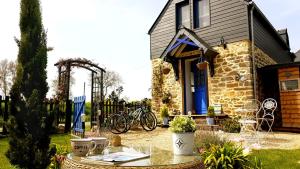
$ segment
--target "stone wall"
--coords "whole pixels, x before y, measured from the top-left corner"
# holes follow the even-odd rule
[[[160,110],[160,109],[164,104],[162,103],[162,99],[164,95],[164,94],[169,93],[171,94],[171,101],[167,105],[169,109],[170,113],[174,113],[179,114],[177,113],[182,112],[182,90],[180,82],[180,80],[176,81],[174,72],[171,64],[167,63],[167,67],[171,70],[168,74],[163,74],[162,70],[163,66],[163,62],[162,60],[158,58],[159,59],[153,59],[152,62],[152,111],[157,114],[159,114]]]
[[[235,114],[235,110],[243,106],[246,101],[254,97],[253,87],[251,49],[251,42],[247,40],[228,44],[226,48],[220,47],[213,47],[219,53],[214,60],[215,70],[215,75],[211,78],[208,73],[208,92],[209,104],[222,104],[223,112],[230,115]],[[163,92],[170,92],[172,95],[172,101],[168,106],[171,111],[175,111],[182,112],[182,88],[179,80],[176,82],[173,70],[170,64],[171,72],[166,75],[162,74],[162,59],[154,59],[152,62],[153,71],[152,86],[152,103],[153,111],[157,113],[163,105],[162,102]],[[258,68],[266,65],[275,64],[276,62],[258,48],[255,48],[256,62]],[[258,79],[257,84],[261,83]],[[260,91],[258,87],[256,91]]]
[[[222,47],[213,47],[219,54],[214,60],[215,68],[215,76],[208,79],[209,103],[211,104],[209,105],[217,103],[222,104],[223,111],[227,114],[234,114],[236,109],[240,108],[244,104],[246,100],[253,98],[253,91],[251,66],[250,51],[250,44],[248,40],[239,42],[227,44],[227,48],[225,49]]]

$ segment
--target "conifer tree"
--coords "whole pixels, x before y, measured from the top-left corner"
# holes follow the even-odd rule
[[[6,155],[12,164],[20,168],[41,169],[46,168],[50,162],[50,158],[53,153],[49,149],[50,140],[49,133],[50,124],[45,105],[43,103],[46,97],[48,90],[46,66],[47,66],[47,44],[46,33],[43,28],[41,16],[40,4],[39,0],[21,0],[21,7],[19,27],[20,27],[21,36],[20,40],[15,39],[19,47],[17,70],[16,78],[11,91],[11,113],[12,115],[7,125],[9,130],[9,148]]]

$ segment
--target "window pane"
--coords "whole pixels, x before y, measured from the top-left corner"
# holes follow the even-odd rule
[[[298,84],[298,80],[288,80],[284,81],[281,81],[280,86],[281,84],[281,91],[289,91],[298,90],[299,88]]]
[[[194,9],[195,10],[194,14],[195,20],[195,28],[203,27],[211,25],[210,24],[210,15],[209,0],[197,0],[197,2]]]
[[[177,8],[177,17],[176,15],[177,19],[176,19],[177,21],[177,29],[182,25],[188,28],[190,28],[190,11],[189,4],[187,3],[183,4],[180,4]]]
[[[182,13],[181,11],[182,17],[182,22],[181,22],[183,26],[188,27],[186,28],[190,28],[190,16],[189,7],[188,5],[184,5],[184,7],[183,5],[181,9]]]

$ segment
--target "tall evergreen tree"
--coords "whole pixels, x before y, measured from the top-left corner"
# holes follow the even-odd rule
[[[43,103],[48,90],[46,66],[47,66],[47,44],[46,33],[43,28],[41,16],[40,4],[39,0],[21,0],[21,8],[19,25],[21,34],[21,39],[16,41],[19,47],[17,71],[16,78],[11,91],[11,100],[12,104],[11,109],[12,115],[7,125],[9,130],[9,149],[6,153],[6,155],[12,164],[21,168],[40,169],[46,168],[50,162],[50,157],[52,154],[49,150],[50,139],[49,132],[50,125],[48,121],[48,117],[46,112],[46,108]]]

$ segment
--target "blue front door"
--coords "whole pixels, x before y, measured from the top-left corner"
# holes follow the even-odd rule
[[[192,62],[192,69],[194,76],[194,100],[195,112],[200,115],[202,114],[206,114],[207,112],[207,74],[207,70],[199,70],[196,65],[198,63],[196,62]]]

